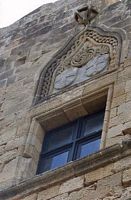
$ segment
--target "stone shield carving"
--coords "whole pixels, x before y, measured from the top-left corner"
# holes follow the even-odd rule
[[[73,67],[67,67],[63,72],[56,76],[54,83],[53,90],[53,92],[57,92],[55,91],[60,90],[74,84],[79,83],[91,78],[93,76],[102,72],[106,71],[109,63],[109,54],[105,54],[101,55],[102,54],[98,55],[93,58],[83,66],[81,68]]]
[[[64,48],[57,53],[54,57],[43,69],[40,76],[37,86],[34,100],[34,104],[36,104],[50,97],[50,96],[69,89],[71,85],[71,87],[79,84],[83,84],[87,80],[91,79],[91,78],[102,74],[103,73],[108,72],[118,67],[119,61],[120,51],[120,47],[121,43],[118,34],[108,32],[98,28],[87,28],[70,40]]]

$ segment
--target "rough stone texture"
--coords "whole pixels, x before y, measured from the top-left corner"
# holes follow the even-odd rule
[[[106,141],[105,140],[106,147],[131,139],[131,62],[130,58],[131,54],[131,4],[130,0],[115,1],[115,3],[108,6],[101,0],[98,1],[94,0],[91,2],[96,6],[100,13],[93,23],[94,26],[100,26],[104,25],[110,28],[119,28],[124,30],[129,44],[126,58],[120,65],[117,71],[87,83],[84,88],[75,88],[74,90],[65,92],[61,96],[53,98],[39,106],[32,108],[32,102],[34,95],[36,84],[41,71],[46,64],[52,57],[63,45],[66,41],[80,31],[82,28],[77,25],[73,18],[73,12],[79,7],[84,5],[90,1],[86,0],[69,0],[67,1],[61,0],[57,2],[45,5],[39,8],[12,25],[6,28],[0,30],[0,190],[2,191],[12,186],[16,186],[22,181],[35,176],[40,151],[44,135],[44,129],[32,118],[43,113],[49,113],[44,120],[40,119],[44,124],[47,129],[51,126],[60,125],[80,116],[87,114],[86,108],[90,109],[92,107],[99,106],[99,100],[96,105],[90,103],[92,99],[88,100],[88,105],[85,104],[85,100],[79,98],[82,96],[96,93],[98,98],[99,91],[114,82],[112,98],[110,100],[111,108],[106,111],[110,113],[109,120],[105,119],[105,121],[108,125]],[[12,195],[11,200],[35,200],[50,199],[57,200],[61,199],[66,200],[82,199],[97,200],[128,200],[131,198],[130,175],[130,169],[131,165],[130,158],[131,157],[123,154],[123,158],[119,159],[115,162],[115,157],[110,165],[100,166],[96,170],[81,173],[85,169],[84,163],[80,169],[76,165],[76,169],[65,170],[61,171],[60,181],[59,186],[52,185],[39,191],[39,186],[28,193],[25,188],[26,195],[22,193],[21,197]],[[67,180],[62,181],[62,174],[66,174]],[[80,170],[80,174],[75,177],[76,170]],[[93,160],[93,164],[90,163],[90,171],[95,161]],[[61,106],[62,110],[54,110]],[[55,118],[55,124],[49,122],[54,121]],[[54,114],[50,114],[53,109]],[[49,173],[49,180],[51,180],[50,175]]]
[[[86,185],[90,185],[92,183],[96,182],[98,180],[102,179],[107,176],[109,176],[113,174],[113,166],[115,165],[111,164],[110,165],[106,166],[108,167],[100,168],[89,173],[85,175],[85,181]]]
[[[62,193],[70,192],[74,190],[77,190],[83,187],[84,179],[84,177],[80,177],[76,178],[69,180],[65,182],[61,185],[60,190],[59,192]]]
[[[127,169],[129,170],[125,170],[123,173],[123,184],[126,184],[127,185],[131,183],[131,169]]]
[[[59,193],[59,187],[61,186],[57,186],[53,187],[50,187],[50,188],[39,193],[38,198],[40,200],[42,200],[44,198],[46,200],[50,199],[58,195]]]

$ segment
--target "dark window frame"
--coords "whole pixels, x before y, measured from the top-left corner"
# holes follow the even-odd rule
[[[97,139],[101,139],[102,129],[91,133],[86,135],[85,136],[83,131],[82,133],[83,126],[84,128],[86,125],[86,119],[93,117],[91,116],[96,116],[102,113],[103,115],[103,119],[102,124],[103,126],[104,116],[105,110],[102,110],[98,112],[90,115],[88,116],[82,117],[61,127],[57,128],[46,133],[47,134],[45,137],[47,136],[47,140],[48,140],[48,138],[51,133],[55,133],[55,135],[58,130],[64,130],[64,129],[72,126],[73,127],[72,130],[74,130],[72,134],[72,141],[68,142],[70,143],[64,144],[64,145],[48,151],[47,152],[43,152],[46,150],[44,150],[47,145],[46,143],[47,141],[45,140],[44,140],[41,153],[37,171],[37,174],[47,171],[47,170],[41,170],[41,162],[43,162],[42,159],[44,160],[48,158],[49,159],[68,151],[69,149],[69,153],[67,163],[75,160],[79,159],[81,158],[77,155],[80,154],[80,146],[84,144],[91,143],[92,141],[96,141]],[[51,170],[53,169],[48,169]],[[87,154],[86,156],[88,156]],[[42,168],[44,169],[44,167]]]

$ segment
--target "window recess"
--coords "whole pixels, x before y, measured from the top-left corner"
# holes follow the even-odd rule
[[[101,110],[101,111],[79,118],[76,120],[60,127],[47,132],[46,132],[38,165],[37,174],[60,167],[71,161],[79,159],[89,155],[98,151],[100,147],[101,136],[103,124],[104,116],[104,110]]]

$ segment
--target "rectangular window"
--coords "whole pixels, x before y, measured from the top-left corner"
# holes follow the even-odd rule
[[[70,123],[63,126],[50,131],[46,133],[44,140],[42,149],[39,161],[37,173],[39,173],[60,167],[71,161],[79,159],[89,155],[98,151],[100,146],[100,142],[102,130],[104,115],[104,110],[103,110],[93,114],[83,117],[82,117]]]

